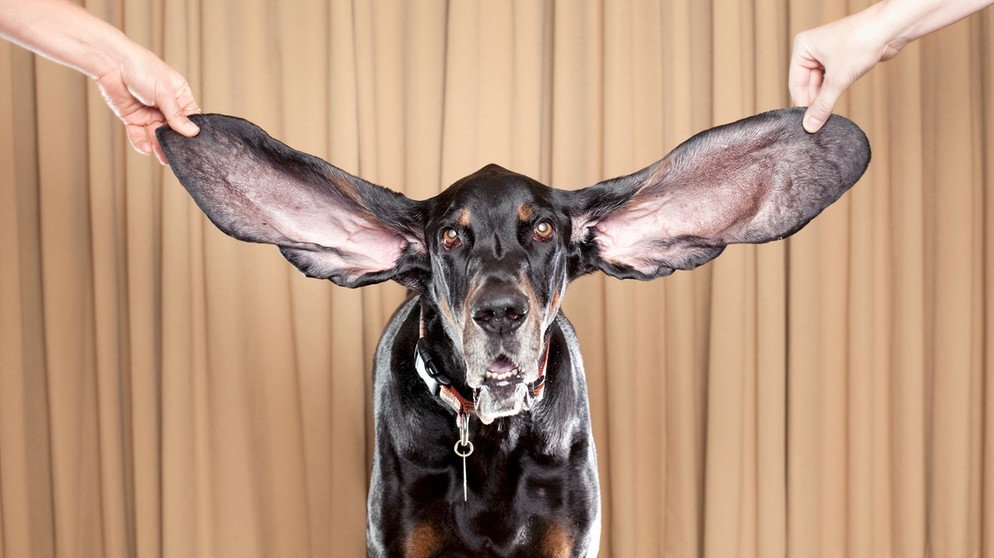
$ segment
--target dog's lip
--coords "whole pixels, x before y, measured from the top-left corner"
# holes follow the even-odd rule
[[[511,380],[519,374],[519,369],[516,363],[505,355],[499,355],[489,366],[486,375],[486,380],[496,382],[505,382]]]

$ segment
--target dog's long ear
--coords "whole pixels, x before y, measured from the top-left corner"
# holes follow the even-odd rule
[[[620,278],[650,279],[665,276],[677,269],[691,269],[716,257],[730,243],[760,243],[783,238],[795,232],[841,196],[860,178],[869,163],[870,153],[867,138],[854,123],[834,115],[817,134],[806,134],[801,124],[804,109],[787,109],[765,113],[703,132],[686,141],[660,161],[632,175],[608,181],[571,193],[574,229],[571,279],[598,269]]]
[[[424,246],[419,204],[399,194],[357,178],[317,158],[295,150],[272,138],[260,128],[245,120],[221,115],[193,115],[192,119],[200,126],[200,134],[189,139],[163,126],[156,133],[174,173],[209,219],[223,232],[240,240],[276,244],[288,260],[310,277],[325,278],[343,286],[356,287],[392,279],[410,286],[424,260]]]

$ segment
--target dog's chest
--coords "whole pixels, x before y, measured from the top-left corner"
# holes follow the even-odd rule
[[[402,491],[412,497],[409,517],[418,517],[416,521],[407,523],[408,538],[414,533],[423,535],[430,524],[441,548],[456,555],[460,552],[484,556],[534,556],[534,549],[555,546],[561,549],[547,555],[571,555],[562,549],[574,547],[583,535],[574,530],[574,519],[588,514],[590,507],[591,476],[583,473],[586,467],[579,463],[571,463],[567,457],[536,454],[528,443],[528,432],[515,432],[518,445],[508,446],[507,442],[484,436],[478,437],[473,454],[466,459],[467,499],[463,499],[462,459],[456,455],[426,468],[423,454],[403,465],[400,477],[409,481]]]
[[[441,403],[415,372],[411,349],[419,331],[416,307],[411,304],[401,309],[388,327],[377,355],[375,389],[377,434],[370,491],[369,534],[370,556],[585,556],[595,536],[599,505],[595,457],[586,404],[586,393],[582,389],[582,369],[569,362],[560,347],[573,339],[571,331],[556,328],[546,396],[531,410],[483,424],[474,417],[469,420],[468,440],[474,446],[471,454],[460,456],[460,432],[454,411]]]

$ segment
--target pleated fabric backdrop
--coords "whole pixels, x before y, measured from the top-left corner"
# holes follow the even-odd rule
[[[865,129],[875,150],[869,171],[852,192],[791,240],[757,247],[733,247],[712,264],[650,284],[586,276],[567,291],[565,309],[579,331],[588,371],[603,489],[604,530],[601,556],[994,557],[994,48],[994,12],[988,10],[911,45],[855,85],[837,108]],[[213,229],[167,170],[130,150],[121,127],[85,77],[0,42],[0,557],[332,557],[364,556],[365,500],[371,439],[370,361],[380,330],[405,293],[394,284],[353,291],[299,276],[271,247],[238,243]],[[641,168],[702,129],[789,104],[785,79],[793,34],[867,6],[866,0],[417,1],[86,0],[86,7],[158,53],[188,78],[204,110],[249,118],[290,145],[420,200],[492,161],[558,187],[577,188]]]

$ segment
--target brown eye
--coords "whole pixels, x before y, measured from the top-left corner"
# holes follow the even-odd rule
[[[550,241],[554,236],[555,232],[552,224],[547,221],[540,221],[534,228],[534,238],[539,241],[546,242]]]
[[[462,243],[458,232],[452,228],[444,228],[441,234],[441,245],[447,250],[451,250],[459,247]]]

